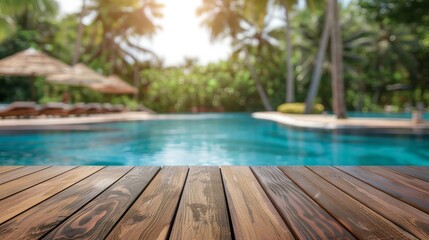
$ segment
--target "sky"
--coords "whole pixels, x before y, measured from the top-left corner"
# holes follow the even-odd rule
[[[142,40],[140,45],[150,49],[156,53],[160,58],[164,59],[165,64],[168,66],[176,65],[184,63],[184,58],[187,57],[197,58],[199,64],[204,64],[222,59],[226,59],[231,50],[228,41],[221,41],[211,42],[208,30],[201,26],[201,19],[195,15],[196,8],[201,4],[202,0],[159,0],[157,1],[164,4],[163,12],[164,16],[160,21],[162,29],[157,32],[151,40]],[[57,0],[60,4],[62,14],[72,13],[80,11],[82,0]]]

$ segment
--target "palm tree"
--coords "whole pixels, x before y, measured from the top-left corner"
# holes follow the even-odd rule
[[[83,19],[85,15],[86,7],[86,0],[82,0],[82,6],[79,18],[79,22],[77,35],[76,40],[75,47],[72,60],[72,65],[74,65],[78,63],[80,55],[81,47],[82,33],[83,35],[84,26]]]
[[[157,56],[149,49],[139,46],[138,42],[141,36],[151,37],[160,27],[154,21],[162,16],[161,9],[164,6],[155,0],[138,0],[120,1],[94,0],[89,3],[88,9],[88,13],[94,13],[95,17],[88,27],[95,33],[101,33],[100,41],[90,43],[92,44],[86,47],[90,49],[96,48],[95,52],[89,58],[87,61],[90,62],[100,57],[109,64],[109,74],[120,70],[122,65],[128,65],[127,58],[130,59],[136,63],[141,61],[135,56],[135,52],[152,55],[155,59]]]
[[[286,94],[285,101],[288,102],[295,102],[295,92],[294,75],[292,59],[292,49],[291,34],[291,30],[290,11],[292,10],[293,6],[297,4],[297,0],[277,0],[280,5],[284,7],[285,19],[285,29],[286,51],[286,59],[287,75],[286,86],[287,86],[286,90]]]
[[[2,0],[0,3],[0,41],[4,39],[14,33],[15,29],[15,25],[14,20],[12,16],[20,15],[25,11],[30,11],[45,12],[49,14],[56,12],[58,9],[58,3],[54,0]]]
[[[332,15],[331,38],[331,52],[332,70],[331,69],[332,78],[333,107],[334,114],[340,119],[344,119],[347,117],[347,113],[345,101],[344,83],[343,68],[343,45],[341,35],[341,30],[339,16],[339,8],[337,0],[330,0],[331,11]]]
[[[329,38],[330,35],[331,39],[331,68],[333,104],[333,110],[337,118],[346,118],[346,109],[344,89],[343,68],[343,49],[341,35],[341,31],[339,19],[339,9],[337,0],[329,0],[326,9],[324,26],[317,56],[317,60],[313,75],[309,92],[306,101],[305,113],[310,113],[312,110],[314,100],[320,83],[321,75],[321,69],[323,62],[324,56]]]
[[[197,15],[203,16],[203,24],[209,28],[213,40],[227,37],[231,37],[234,50],[234,57],[243,53],[245,62],[248,68],[264,107],[268,111],[272,111],[273,108],[269,100],[268,96],[263,87],[256,69],[256,64],[260,62],[260,52],[265,45],[271,45],[275,40],[270,38],[268,28],[267,30],[266,16],[268,0],[261,1],[253,0],[244,1],[230,0],[221,1],[211,0],[204,0],[202,6],[197,11]],[[253,50],[256,54],[251,54]],[[256,58],[252,59],[253,55]]]

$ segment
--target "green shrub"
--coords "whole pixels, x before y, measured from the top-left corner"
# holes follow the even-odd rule
[[[305,103],[285,103],[278,106],[277,109],[278,112],[294,114],[304,114],[305,107]],[[317,103],[313,105],[313,109],[312,113],[317,114],[323,113],[324,109],[323,105],[318,103]]]

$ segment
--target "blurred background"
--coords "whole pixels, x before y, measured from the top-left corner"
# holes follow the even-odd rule
[[[161,112],[256,111],[277,106],[285,102],[304,102],[308,96],[316,64],[321,63],[320,84],[314,100],[328,110],[332,109],[331,63],[330,46],[320,50],[326,53],[324,60],[317,59],[327,13],[327,1],[321,0],[308,1],[288,0],[194,0],[190,1],[156,0],[1,0],[0,5],[0,59],[31,47],[46,53],[68,64],[83,63],[99,73],[106,75],[116,74],[140,91],[134,94],[110,95],[101,93],[85,87],[60,85],[47,82],[42,76],[35,79],[37,103],[60,102],[65,91],[69,93],[72,102],[108,102],[127,105],[131,108],[140,104]],[[416,0],[378,1],[362,0],[339,1],[339,14],[338,21],[341,31],[344,73],[344,99],[347,110],[368,112],[393,111],[408,111],[420,103],[429,106],[429,2]],[[0,77],[0,103],[31,99],[30,83],[23,77]],[[288,94],[287,74],[291,80]]]

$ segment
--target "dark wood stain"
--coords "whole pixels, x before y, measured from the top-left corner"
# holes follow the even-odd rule
[[[402,166],[382,167],[224,167],[149,167],[114,167],[92,166],[69,167],[65,166],[52,167],[44,166],[0,166],[0,239],[187,239],[296,239],[406,239],[429,239],[429,213],[424,209],[429,208],[429,167]]]
[[[378,213],[399,226],[413,234],[413,235],[422,239],[429,239],[429,215],[371,186],[333,167],[311,167],[309,168],[329,182]]]
[[[338,167],[343,171],[358,178],[379,189],[407,203],[428,213],[429,213],[429,185],[427,182],[417,179],[411,179],[395,173],[378,167]]]
[[[58,225],[65,219],[90,201],[96,196],[126,173],[132,167],[106,167],[51,198],[15,217],[0,226],[0,239],[37,239],[43,236]]]
[[[227,199],[234,231],[234,236],[238,239],[295,239],[290,231],[270,201],[255,177],[249,167],[222,167],[222,176],[224,181]]]
[[[389,167],[385,167],[391,170],[395,171],[406,176],[407,175],[410,177],[416,178],[429,182],[429,173],[428,171],[424,171],[420,169],[416,168],[401,166],[393,166]]]
[[[259,181],[261,185],[265,190],[270,198],[285,221],[289,223],[296,236],[301,239],[355,239],[347,230],[307,195],[297,186],[280,170],[276,167],[252,167],[252,169]]]
[[[173,223],[173,218],[175,213],[188,171],[188,167],[164,167],[161,170],[124,216],[114,228],[106,239],[165,239]]]
[[[16,193],[36,185],[49,179],[59,175],[76,167],[66,166],[58,166],[54,167],[50,167],[16,179],[0,185],[0,200],[5,198]]]
[[[363,239],[416,239],[415,237],[398,227],[375,212],[343,192],[310,170],[305,167],[280,167],[281,170],[320,205],[325,209],[358,238]]]
[[[129,172],[118,181],[84,207],[74,214],[59,226],[50,232],[44,239],[102,239],[106,237],[114,225],[128,208],[140,194],[160,168],[158,167],[136,167]]]
[[[229,225],[228,213],[223,189],[221,176],[219,167],[191,167],[187,179],[182,197],[175,220],[170,239],[231,239],[231,231]]]

